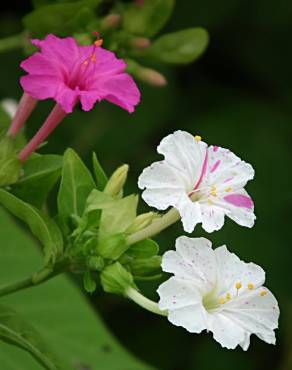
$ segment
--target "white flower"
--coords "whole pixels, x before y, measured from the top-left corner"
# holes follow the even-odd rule
[[[234,154],[228,150],[215,146],[208,147],[206,143],[202,142],[199,137],[194,137],[185,131],[176,131],[163,139],[157,149],[158,153],[164,155],[165,160],[157,162],[146,168],[140,176],[138,182],[139,189],[144,189],[142,196],[146,203],[160,210],[164,210],[171,206],[179,211],[185,231],[192,232],[199,222],[208,233],[222,228],[225,214],[241,226],[252,227],[255,219],[253,201],[244,189],[247,182],[254,177],[254,171],[251,165],[242,161]]]
[[[176,326],[181,326],[192,333],[199,333],[205,329],[212,332],[214,339],[224,347],[233,349],[239,344],[245,351],[249,347],[251,334],[255,334],[261,339],[268,343],[275,344],[275,335],[274,331],[278,326],[279,309],[276,299],[268,289],[262,286],[265,280],[265,273],[261,267],[255,264],[242,262],[235,254],[229,252],[225,246],[212,250],[211,242],[204,238],[190,238],[182,236],[176,240],[176,251],[169,251],[164,254],[162,262],[162,269],[175,275],[161,285],[158,290],[160,298],[159,309],[168,311],[168,320]]]

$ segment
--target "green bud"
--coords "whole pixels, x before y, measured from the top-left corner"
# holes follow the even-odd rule
[[[140,259],[148,258],[154,256],[159,252],[159,248],[158,244],[154,241],[150,239],[145,239],[134,244],[128,249],[127,254],[129,256]]]
[[[127,230],[126,232],[130,234],[141,230],[145,228],[151,224],[156,215],[154,212],[149,212],[137,216],[136,218]]]
[[[131,47],[134,49],[139,50],[143,50],[147,48],[151,45],[151,40],[149,38],[141,37],[134,37],[130,42]]]
[[[112,175],[106,185],[104,191],[104,193],[109,195],[114,196],[118,195],[122,190],[126,181],[128,173],[129,168],[130,167],[126,164],[118,168]]]
[[[0,186],[6,186],[15,183],[18,179],[20,175],[21,163],[16,153],[14,140],[12,138],[5,136],[0,142]]]
[[[96,282],[90,272],[91,271],[86,271],[84,274],[83,278],[83,282],[85,290],[89,293],[93,293],[96,289],[97,285]]]
[[[99,256],[91,256],[93,257],[89,257],[87,264],[87,265],[90,270],[97,271],[102,271],[105,265],[103,258]]]
[[[149,276],[157,274],[157,273],[161,272],[161,256],[156,255],[149,258],[137,259],[133,260],[130,264],[130,269],[134,276]]]
[[[117,260],[128,248],[127,242],[124,234],[117,234],[112,236],[111,236],[102,240],[97,246],[97,252],[104,258],[113,260]]]
[[[105,292],[110,293],[118,294],[123,296],[128,289],[135,286],[131,273],[126,270],[119,262],[115,262],[115,263],[106,267],[102,272],[100,276],[101,280],[101,284]]]

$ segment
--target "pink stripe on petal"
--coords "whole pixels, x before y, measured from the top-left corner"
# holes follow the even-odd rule
[[[202,168],[201,174],[199,179],[196,184],[194,188],[194,190],[198,189],[198,188],[202,181],[205,175],[207,170],[208,158],[208,146],[206,149],[206,152],[203,165]]]
[[[211,172],[212,174],[215,170],[216,172],[216,170],[220,164],[221,162],[221,160],[217,160],[216,162],[211,169],[210,173]]]
[[[214,152],[218,151],[219,147],[217,146],[213,146],[213,150]]]
[[[238,207],[242,207],[246,208],[251,209],[253,208],[254,204],[251,198],[245,195],[239,194],[231,194],[224,197],[224,200],[233,205]]]

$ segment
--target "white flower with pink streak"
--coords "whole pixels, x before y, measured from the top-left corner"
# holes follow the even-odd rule
[[[171,206],[177,209],[180,214],[185,232],[192,232],[198,223],[202,223],[202,227],[208,232],[212,232],[221,229],[226,215],[241,226],[253,227],[255,219],[253,201],[244,188],[247,182],[254,177],[254,171],[251,165],[243,161],[229,150],[216,146],[210,146],[185,131],[176,131],[163,139],[157,149],[158,153],[164,155],[165,159],[154,163],[145,169],[139,178],[138,183],[139,188],[144,189],[142,196],[147,204],[160,210],[164,210]]]

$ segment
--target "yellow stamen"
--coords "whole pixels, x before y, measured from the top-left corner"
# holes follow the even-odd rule
[[[217,190],[216,186],[212,186],[210,193],[212,196],[216,197],[217,195]]]
[[[228,302],[231,298],[231,294],[229,292],[226,294],[226,298]]]
[[[199,142],[202,140],[201,136],[197,135],[196,134],[195,139],[198,143]]]
[[[95,41],[94,44],[97,48],[98,47],[102,46],[103,42],[103,39],[99,39]]]
[[[254,285],[251,283],[248,284],[248,289],[251,290],[255,289],[254,288]]]
[[[268,291],[264,290],[260,292],[260,296],[264,296],[268,293],[266,292]]]
[[[94,53],[91,57],[91,60],[94,64],[96,61],[96,56]]]
[[[231,192],[233,190],[231,189],[233,188],[229,187],[224,190],[227,192]]]
[[[219,302],[222,306],[223,303],[224,305],[226,301],[225,300],[222,296],[219,300]]]
[[[86,60],[82,63],[85,65],[87,65],[89,63],[88,60]]]
[[[213,205],[215,203],[210,199],[208,199],[208,204]]]
[[[242,285],[241,282],[238,282],[238,284],[237,282],[235,286],[237,290],[241,289]]]

